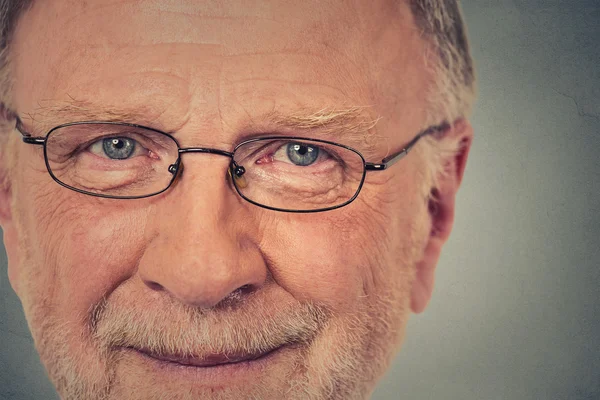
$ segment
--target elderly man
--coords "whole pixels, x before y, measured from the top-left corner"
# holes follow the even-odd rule
[[[2,104],[0,216],[9,263],[9,281],[20,298],[41,360],[63,399],[367,399],[401,343],[409,312],[422,312],[430,298],[440,249],[450,234],[456,193],[461,181],[473,132],[466,118],[473,99],[473,71],[459,8],[453,0],[325,1],[62,0],[2,1]]]

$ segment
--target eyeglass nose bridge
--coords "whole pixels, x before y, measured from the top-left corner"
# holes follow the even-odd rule
[[[228,152],[223,150],[211,148],[195,147],[192,147],[188,148],[182,148],[178,149],[179,154],[187,153],[191,153],[195,152],[200,153],[204,153],[215,154],[225,156],[233,159],[234,154],[232,152]]]
[[[231,158],[232,168],[233,173],[239,178],[245,173],[245,169],[243,166],[239,166],[234,160],[234,153],[212,148],[194,147],[188,148],[181,148],[177,150],[180,155],[186,153],[203,153],[220,155]],[[179,169],[180,165],[180,159],[179,157],[175,163],[170,165],[168,169],[171,174],[176,175]]]

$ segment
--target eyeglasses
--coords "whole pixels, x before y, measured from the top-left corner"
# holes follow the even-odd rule
[[[174,137],[158,130],[135,124],[116,122],[88,121],[63,124],[51,129],[45,137],[34,137],[24,129],[22,122],[17,116],[16,129],[23,135],[22,139],[26,144],[43,145],[45,162],[48,172],[55,181],[66,188],[88,195],[114,199],[135,199],[153,196],[166,191],[181,174],[183,167],[181,156],[187,153],[209,153],[230,158],[228,173],[234,188],[242,198],[255,205],[271,210],[289,212],[317,212],[335,209],[347,205],[357,197],[365,180],[366,172],[384,170],[404,157],[422,137],[448,129],[448,124],[433,126],[419,133],[401,150],[385,158],[379,163],[366,162],[360,152],[350,147],[329,141],[299,137],[277,136],[253,138],[238,144],[231,152],[213,148],[195,147],[182,148]]]

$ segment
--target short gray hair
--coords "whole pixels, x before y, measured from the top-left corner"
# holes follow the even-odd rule
[[[457,0],[410,0],[410,4],[416,24],[422,35],[432,48],[434,55],[430,61],[435,77],[434,93],[430,93],[431,113],[429,124],[433,124],[441,120],[452,122],[460,118],[468,117],[471,111],[475,96],[475,78],[473,62],[470,54],[465,25],[463,21],[461,10]]]
[[[428,103],[426,121],[423,121],[423,128],[443,122],[452,123],[470,116],[475,98],[475,73],[462,14],[458,0],[409,0],[416,26],[429,48],[424,57],[426,65],[433,77],[433,82],[427,94]],[[421,170],[422,195],[431,200],[436,201],[436,191],[442,178],[451,171],[447,167],[448,161],[462,152],[466,144],[459,135],[453,135],[451,140],[436,140],[431,137],[424,138],[425,144],[416,148],[426,161],[426,168]]]

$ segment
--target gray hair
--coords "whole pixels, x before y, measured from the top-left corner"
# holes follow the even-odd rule
[[[416,24],[422,35],[430,45],[435,55],[431,61],[436,80],[436,84],[430,97],[432,118],[428,123],[433,124],[442,120],[450,122],[466,117],[470,114],[475,96],[475,79],[473,62],[470,54],[465,25],[464,25],[460,8],[457,0],[409,0]]]
[[[469,48],[466,30],[458,0],[409,0],[416,26],[422,36],[429,45],[431,54],[426,54],[425,61],[434,78],[427,97],[429,104],[427,110],[427,118],[423,127],[438,124],[442,121],[452,123],[458,120],[468,118],[471,113],[476,93],[474,65]],[[447,161],[463,151],[464,144],[459,136],[454,136],[452,140],[439,141],[429,137],[424,139],[428,146],[420,146],[416,148],[427,161],[427,169],[422,171],[423,195],[432,200],[436,200],[433,188],[438,188],[440,179],[449,172],[446,167]]]

